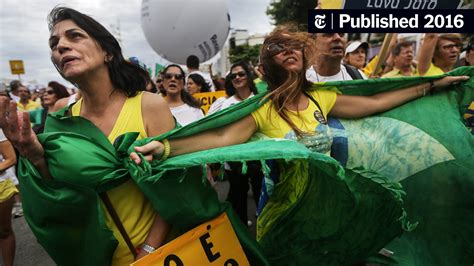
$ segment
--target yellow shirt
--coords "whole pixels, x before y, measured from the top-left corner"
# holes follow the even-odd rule
[[[151,204],[145,197],[133,180],[129,180],[124,184],[108,191],[107,193],[120,219],[134,246],[137,247],[144,243],[153,222],[155,212]],[[107,137],[112,144],[116,138],[122,134],[129,132],[139,132],[138,140],[147,137],[143,122],[141,104],[143,92],[140,92],[137,96],[129,98],[126,100],[111,132]],[[129,265],[134,259],[122,236],[104,206],[102,205],[105,215],[107,226],[111,228],[115,237],[119,243],[114,253],[112,260],[112,265]],[[77,103],[72,106],[72,116],[79,116],[82,103],[82,98]]]
[[[392,71],[385,73],[382,77],[382,78],[399,77],[404,77],[404,76],[400,70],[396,68],[395,67]],[[410,68],[411,74],[410,76],[419,76],[417,70],[413,67]]]
[[[257,126],[257,132],[262,133],[271,138],[280,138],[295,139],[295,134],[289,125],[278,114],[269,101],[252,113],[252,117],[253,117]],[[314,114],[315,111],[319,110],[317,106],[310,100],[307,108],[298,112],[289,111],[289,117],[297,127],[305,132],[314,133],[319,124],[319,122],[315,119]],[[333,107],[337,97],[335,92],[324,90],[316,90],[309,93],[319,104],[323,112],[324,117],[327,119],[327,115]]]
[[[442,69],[436,66],[432,63],[430,63],[430,66],[428,70],[427,71],[423,76],[430,76],[441,75],[445,73]]]
[[[29,100],[26,106],[19,102],[17,102],[17,107],[19,111],[29,111],[41,108],[41,104],[38,104],[38,103],[31,100]]]

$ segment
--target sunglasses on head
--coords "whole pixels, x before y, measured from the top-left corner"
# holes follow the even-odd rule
[[[294,42],[278,43],[272,43],[267,46],[266,49],[270,55],[270,56],[274,56],[281,53],[285,51],[292,50],[301,50],[304,48],[304,44],[300,42],[296,41],[292,41]]]
[[[173,78],[173,76],[176,80],[180,80],[183,79],[183,75],[180,74],[166,73],[165,72],[164,77],[165,79],[169,80]]]
[[[50,95],[55,94],[54,90],[46,90],[45,93],[46,94]]]
[[[241,71],[234,73],[230,74],[230,78],[233,80],[238,77],[245,77],[247,75],[245,71]]]

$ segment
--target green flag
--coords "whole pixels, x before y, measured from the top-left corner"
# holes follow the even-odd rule
[[[113,147],[99,129],[81,117],[65,117],[65,110],[49,117],[45,133],[38,137],[44,147],[53,181],[43,179],[27,160],[21,158],[19,170],[26,219],[41,244],[59,265],[70,265],[72,261],[80,265],[104,265],[109,263],[117,242],[105,227],[97,195],[132,178],[144,192],[160,215],[171,224],[176,231],[183,232],[226,211],[252,265],[337,265],[354,264],[374,255],[385,246],[395,252],[394,259],[412,262],[415,257],[423,264],[430,252],[445,252],[446,261],[472,260],[472,246],[474,235],[467,226],[472,223],[472,188],[472,161],[473,140],[462,123],[460,117],[464,104],[473,100],[473,84],[471,80],[449,91],[415,101],[380,115],[360,120],[334,121],[335,146],[333,154],[339,161],[323,154],[314,153],[295,141],[262,140],[174,157],[162,162],[145,163],[137,166],[127,158],[134,145],[141,145],[153,139],[174,138],[193,135],[206,130],[220,127],[246,116],[261,106],[264,93],[184,127],[151,139],[135,141],[136,134],[130,133],[119,138]],[[271,175],[269,161],[276,162],[280,183],[275,184],[273,194],[258,220],[259,246],[249,235],[227,204],[218,202],[214,191],[206,182],[204,164],[260,159],[266,179]],[[416,78],[339,82],[315,85],[314,89],[326,89],[337,90],[346,94],[367,95],[377,92],[396,89],[424,82],[432,78]],[[408,193],[405,206],[411,220],[420,223],[413,232],[401,234],[405,230],[413,229],[407,223],[401,200],[403,192],[397,181],[401,181]],[[428,249],[432,243],[429,234],[440,228],[447,231],[437,231],[435,238],[448,239],[452,245],[441,250],[442,243],[435,245],[437,250]],[[473,75],[473,68],[463,68],[448,74],[457,75]],[[409,253],[407,242],[414,246],[416,253]],[[361,147],[360,137],[369,144]],[[450,220],[454,212],[457,221]],[[434,221],[430,215],[440,218]]]

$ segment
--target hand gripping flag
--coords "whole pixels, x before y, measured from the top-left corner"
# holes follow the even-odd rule
[[[336,265],[357,263],[375,255],[385,246],[394,252],[394,258],[409,261],[414,258],[422,260],[433,251],[430,246],[445,252],[446,259],[472,259],[472,229],[467,226],[472,221],[472,183],[469,179],[473,176],[472,157],[473,140],[460,119],[465,104],[473,99],[472,80],[446,92],[417,100],[388,112],[365,119],[348,121],[339,120],[333,123],[336,141],[333,154],[340,162],[326,155],[312,152],[297,142],[286,140],[261,140],[173,157],[163,162],[154,161],[136,166],[127,156],[135,145],[142,145],[154,139],[170,139],[189,136],[230,123],[248,115],[260,106],[265,93],[184,127],[156,137],[137,141],[135,132],[122,135],[113,146],[92,123],[80,117],[65,117],[65,109],[48,117],[45,134],[39,135],[53,180],[45,180],[25,158],[20,159],[19,172],[26,219],[38,240],[58,265],[108,265],[117,242],[106,227],[98,195],[133,178],[162,217],[171,224],[175,232],[182,233],[226,211],[239,240],[252,265]],[[219,203],[215,192],[206,181],[205,164],[249,160],[260,160],[267,178],[271,171],[266,162],[271,159],[277,163],[281,182],[274,185],[273,194],[258,220],[259,245],[253,240],[227,203]],[[367,95],[381,91],[391,90],[421,83],[432,78],[419,77],[318,84],[313,89],[331,89],[347,94]],[[404,230],[412,229],[407,222],[402,200],[403,191],[397,181],[401,181],[407,191],[405,205],[411,220],[419,223],[417,228],[411,232],[402,234]],[[472,74],[472,68],[464,68],[448,74],[453,75]],[[440,238],[453,244],[433,243],[433,238]],[[415,253],[409,253],[405,243],[414,247]],[[357,139],[364,138],[365,146]]]

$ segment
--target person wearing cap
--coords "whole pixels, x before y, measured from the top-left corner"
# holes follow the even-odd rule
[[[453,69],[457,61],[462,48],[462,40],[460,34],[449,34],[427,33],[424,38],[418,59],[418,71],[421,76],[427,76],[440,75]]]
[[[354,41],[350,42],[349,42],[346,48],[344,60],[345,63],[353,66],[359,69],[363,69],[365,67],[367,58],[368,50],[369,46],[367,42]]]
[[[414,53],[413,47],[413,43],[405,41],[406,42],[401,42],[397,44],[391,53],[393,61],[393,70],[384,74],[382,77],[385,78],[392,77],[413,76],[417,76],[418,74],[416,69],[413,65]]]

